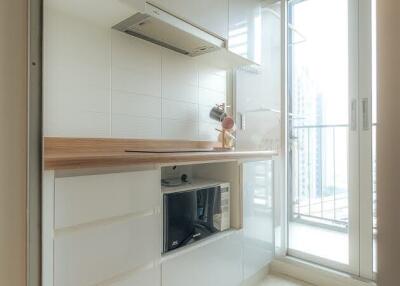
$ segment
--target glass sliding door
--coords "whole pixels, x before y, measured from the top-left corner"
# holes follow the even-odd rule
[[[293,0],[288,2],[288,159],[288,253],[293,256],[336,269],[369,278],[372,273],[372,160],[371,85],[372,68],[371,35],[371,1],[345,0]]]
[[[289,212],[289,253],[302,258],[350,271],[350,201],[351,185],[350,180],[355,178],[349,176],[350,158],[350,118],[351,95],[349,50],[351,46],[349,42],[349,5],[347,0],[308,0],[306,1],[290,1],[288,9],[289,29],[288,33],[289,93],[289,182],[290,199]]]

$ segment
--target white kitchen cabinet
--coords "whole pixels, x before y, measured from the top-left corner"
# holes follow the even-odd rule
[[[81,176],[55,178],[55,228],[57,229],[96,221],[131,214],[136,214],[154,209],[160,207],[159,193],[160,191],[160,170],[143,170],[145,171],[128,172]]]
[[[194,0],[190,1],[184,0],[154,0],[150,2],[162,9],[173,14],[178,17],[220,37],[224,39],[228,39],[228,0]]]
[[[160,255],[160,215],[148,215],[148,216],[123,219],[115,221],[98,224],[87,227],[67,230],[55,233],[54,246],[54,286],[83,286],[94,285],[98,283],[103,282],[120,275],[152,263],[158,259]]]
[[[273,161],[244,162],[242,166],[243,184],[243,259],[244,279],[246,280],[267,266],[272,259],[274,250],[273,213]]]
[[[162,263],[162,286],[202,286],[206,285],[221,286],[238,286],[242,281],[242,260],[241,235],[238,231],[225,237],[204,245],[200,247],[189,250],[185,253],[167,260]]]
[[[261,64],[262,27],[261,8],[262,1],[256,0],[229,0],[229,26],[228,49],[232,52],[250,60],[258,64]]]
[[[43,203],[43,236],[45,243],[43,247],[43,286],[84,286],[100,284],[118,286],[157,286],[161,285],[160,260],[161,256],[160,249],[162,234],[160,207],[160,169],[152,169],[144,167],[124,172],[92,175],[84,175],[72,172],[64,173],[46,172],[44,178]]]

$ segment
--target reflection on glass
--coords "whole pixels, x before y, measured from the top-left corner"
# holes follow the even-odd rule
[[[244,184],[243,201],[243,226],[244,248],[244,270],[245,280],[259,271],[271,261],[273,256],[274,250],[273,212],[273,166],[272,161],[260,161],[256,162],[243,163],[243,180]]]
[[[377,196],[376,173],[376,155],[377,151],[376,146],[377,130],[377,82],[376,55],[377,57],[376,50],[376,0],[372,0],[372,10],[371,8],[372,16],[371,14],[372,22],[372,84],[372,157],[373,163],[372,161],[373,195],[373,207],[372,205],[373,213],[373,272],[376,273],[377,271],[377,215],[376,206]]]

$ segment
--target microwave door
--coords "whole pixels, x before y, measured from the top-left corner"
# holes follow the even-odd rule
[[[165,236],[164,251],[172,250],[181,246],[187,244],[189,238],[192,238],[194,231],[194,223],[196,212],[197,201],[195,192],[183,192],[164,195],[164,205],[165,215],[164,213]]]
[[[219,192],[218,191],[219,188],[207,188],[209,189],[204,189],[197,191],[197,214],[195,228],[195,233],[197,240],[208,236],[213,233],[218,231],[214,226],[214,217],[217,210],[218,212],[217,205],[219,200],[218,199]]]

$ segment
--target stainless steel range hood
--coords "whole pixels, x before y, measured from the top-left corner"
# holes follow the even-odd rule
[[[199,55],[216,51],[225,47],[225,41],[198,28],[151,4],[145,3],[145,13],[137,13],[112,27],[115,29],[157,44],[183,54],[194,57]]]

